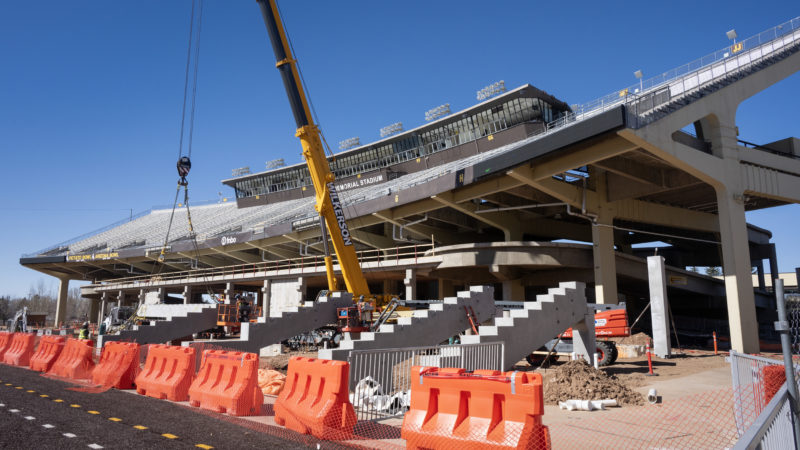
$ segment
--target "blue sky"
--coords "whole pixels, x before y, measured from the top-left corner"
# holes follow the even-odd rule
[[[724,32],[735,27],[742,39],[800,15],[796,2],[695,2],[588,2],[472,1],[336,2],[283,0],[280,7],[323,129],[331,145],[355,135],[364,143],[378,139],[381,127],[401,120],[407,129],[424,123],[424,111],[447,102],[454,111],[476,103],[475,90],[501,79],[511,88],[528,82],[572,104],[586,102],[637,82],[632,73],[640,68],[647,78],[705,55],[729,44]],[[0,245],[0,295],[22,295],[40,279],[52,279],[19,265],[19,257],[101,227],[157,205],[171,204],[173,196],[191,0],[119,2],[47,1],[0,3],[0,150],[3,162]],[[260,172],[266,161],[283,157],[289,164],[302,161],[294,125],[256,1],[205,0],[190,190],[194,202],[233,194],[218,181],[229,177],[233,168],[247,166]],[[764,143],[800,134],[797,106],[800,92],[800,75],[795,75],[742,104],[736,117],[742,140]],[[774,231],[781,272],[800,266],[797,238],[800,206],[793,205],[748,214],[748,222]]]

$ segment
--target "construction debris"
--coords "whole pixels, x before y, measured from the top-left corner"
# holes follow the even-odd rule
[[[571,399],[584,399],[593,400],[616,399],[620,405],[641,405],[645,403],[641,394],[635,392],[625,385],[615,376],[609,376],[603,371],[594,368],[581,359],[567,363],[547,373],[544,382],[544,398],[545,404],[556,405],[560,402],[565,402]]]

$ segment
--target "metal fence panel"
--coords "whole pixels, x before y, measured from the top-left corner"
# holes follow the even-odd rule
[[[350,398],[359,420],[377,420],[390,418],[403,414],[408,408],[410,397],[410,372],[412,366],[445,367],[456,367],[468,370],[502,370],[504,342],[492,342],[488,343],[368,350],[354,350],[349,353],[348,360],[350,364]]]

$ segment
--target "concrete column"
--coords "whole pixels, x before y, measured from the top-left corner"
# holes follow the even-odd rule
[[[406,269],[405,274],[404,282],[405,288],[405,300],[412,300],[417,299],[417,288],[416,269]]]
[[[90,322],[93,318],[95,318],[99,316],[99,309],[100,301],[99,299],[95,299],[89,298],[88,301],[90,301],[90,308],[88,316],[85,320]]]
[[[192,293],[192,287],[189,285],[185,285],[183,291],[182,296],[183,294],[183,303],[185,304],[189,304],[191,303]]]
[[[596,351],[596,340],[594,318],[594,309],[588,308],[582,320],[572,326],[573,332],[573,351],[577,356],[585,359],[590,365],[594,365],[594,359]]]
[[[724,187],[719,187],[717,191],[718,214],[723,258],[723,267],[732,350],[743,353],[759,353],[758,329],[751,271],[749,249],[743,197],[741,193],[736,193]]]
[[[653,347],[653,351],[656,356],[663,358],[667,358],[671,356],[670,322],[669,317],[669,310],[667,294],[667,283],[664,260],[663,256],[651,256],[647,258],[650,298],[650,305],[652,329]]]
[[[261,289],[262,315],[262,317],[266,318],[270,317],[271,299],[271,280],[268,279],[263,281],[263,286]]]
[[[502,298],[505,300],[521,301],[525,301],[525,289],[521,279],[512,279],[510,280],[504,280],[502,283]]]
[[[121,306],[119,307],[125,306],[126,297],[126,293],[124,291],[120,290],[117,295],[117,306]]]
[[[453,284],[452,280],[441,279],[441,277],[438,281],[438,299],[442,300],[447,297],[454,297],[456,294]]]
[[[109,295],[106,291],[101,296],[99,307],[99,313],[97,317],[97,325],[99,326],[106,314],[106,309],[108,301]]]
[[[758,284],[758,288],[762,290],[766,290],[765,277],[763,260],[756,261],[757,274]]]
[[[306,296],[307,286],[307,282],[305,277],[298,277],[297,282],[297,304],[301,305],[304,301]]]
[[[146,297],[146,293],[144,289],[140,289],[138,297],[138,302],[137,309],[138,311],[138,307],[145,303]]]
[[[59,287],[58,296],[54,321],[54,327],[59,327],[66,319],[66,314],[68,294],[69,280],[68,278],[59,278]]]
[[[598,218],[598,223],[592,225],[593,254],[594,264],[594,274],[596,303],[601,304],[618,304],[615,257],[613,231],[611,218]]]
[[[226,286],[224,291],[225,299],[225,304],[234,304],[233,300],[234,294],[235,296],[234,288],[234,284],[232,283],[226,283]]]

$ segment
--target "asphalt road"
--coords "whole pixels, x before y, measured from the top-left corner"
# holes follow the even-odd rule
[[[30,449],[143,448],[202,448],[235,449],[258,448],[318,448],[314,439],[272,426],[272,434],[253,429],[254,425],[241,426],[235,422],[246,423],[240,419],[229,419],[215,413],[203,413],[195,409],[161,400],[114,390],[98,393],[90,393],[71,390],[75,385],[45,377],[31,370],[0,364],[0,448]],[[323,442],[322,449],[330,446]]]

